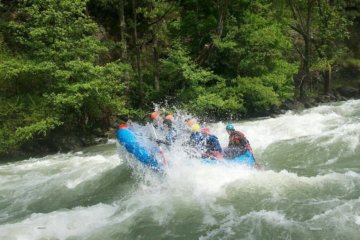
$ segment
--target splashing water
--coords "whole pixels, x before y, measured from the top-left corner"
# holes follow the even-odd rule
[[[174,147],[169,150],[164,147],[164,152],[170,163],[163,174],[157,173],[137,163],[134,159],[123,153],[119,156],[115,141],[106,144],[84,149],[80,152],[53,155],[0,165],[0,239],[281,239],[357,239],[360,232],[360,102],[355,100],[316,107],[299,113],[289,112],[276,118],[256,119],[235,123],[236,129],[244,132],[252,145],[258,162],[265,167],[263,171],[250,170],[240,166],[221,166],[204,165],[189,158],[182,144],[189,135],[181,124],[185,116],[181,115],[177,127],[181,134]],[[226,146],[228,136],[224,130],[226,122],[210,123],[211,132],[218,136],[222,146]],[[138,126],[145,136],[151,137],[151,132],[145,127]]]

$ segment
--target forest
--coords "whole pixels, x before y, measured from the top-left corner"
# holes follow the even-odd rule
[[[199,117],[218,120],[237,120],[250,117],[264,116],[279,109],[289,101],[306,101],[324,96],[334,100],[339,89],[346,87],[359,93],[360,84],[360,0],[256,0],[140,0],[0,0],[0,156],[15,155],[22,151],[31,152],[69,150],[63,147],[65,141],[69,143],[69,136],[78,136],[85,146],[94,137],[103,135],[118,124],[120,120],[144,121],[156,103],[185,110]]]

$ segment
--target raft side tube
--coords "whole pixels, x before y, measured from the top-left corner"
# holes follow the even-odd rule
[[[249,167],[250,168],[254,168],[255,166],[255,161],[254,157],[251,152],[247,150],[245,153],[233,159],[225,159],[221,160],[213,159],[202,159],[201,162],[207,164],[228,164],[245,165]]]
[[[160,152],[159,148],[158,147],[153,145],[151,146],[146,146],[145,141],[142,136],[139,135],[134,132],[131,128],[125,127],[120,127],[117,132],[117,138],[121,146],[122,145],[126,150],[126,151],[134,155],[135,158],[142,163],[153,168],[157,169],[161,167],[159,163],[155,157],[156,154]]]

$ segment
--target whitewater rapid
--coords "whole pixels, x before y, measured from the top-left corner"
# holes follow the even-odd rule
[[[180,144],[164,154],[172,160],[164,174],[159,174],[137,164],[122,153],[119,157],[115,141],[68,154],[59,154],[0,164],[0,239],[357,239],[360,233],[360,100],[353,100],[325,105],[298,112],[290,111],[275,118],[253,119],[234,123],[236,128],[245,133],[254,150],[256,159],[263,167],[262,171],[250,170],[240,166],[217,166],[205,165],[188,158]],[[218,136],[222,146],[226,145],[228,136],[224,129],[227,122],[219,122],[206,125]]]

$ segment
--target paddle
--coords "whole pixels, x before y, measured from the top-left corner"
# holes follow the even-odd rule
[[[165,157],[162,149],[160,145],[161,144],[157,144],[159,145],[160,154],[163,160],[164,165],[167,165],[167,161]],[[155,138],[155,142],[158,142],[159,140],[157,136],[156,131],[152,123],[150,123],[152,131],[153,134]]]
[[[258,164],[254,156],[253,154],[253,156],[255,163],[255,169],[260,170],[262,170],[262,168],[260,164]]]
[[[262,170],[262,168],[260,164],[258,164],[256,160],[253,152],[251,148],[251,152],[255,163],[255,169],[260,170]]]
[[[255,169],[260,170],[262,169],[261,165],[257,163],[256,159],[255,158],[254,153],[251,147],[250,146],[249,144],[246,148],[250,151],[253,157],[255,164]]]

